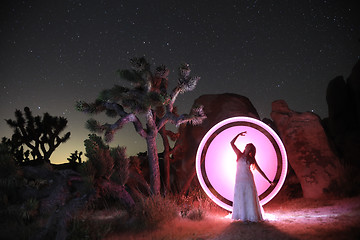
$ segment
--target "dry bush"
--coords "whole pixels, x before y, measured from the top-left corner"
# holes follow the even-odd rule
[[[188,213],[186,217],[191,220],[199,221],[204,219],[204,218],[206,214],[206,213],[203,208],[199,207],[198,207],[191,209]]]
[[[177,202],[180,208],[180,213],[183,218],[187,218],[191,220],[203,220],[209,212],[210,213],[217,213],[221,212],[221,214],[228,214],[225,212],[227,211],[222,209],[211,200],[205,193],[202,189],[194,189],[186,196],[178,196],[178,201]]]
[[[99,221],[95,221],[87,219],[77,218],[75,218],[71,220],[71,221],[68,228],[68,234],[67,239],[71,240],[84,239],[94,239],[99,240],[104,238],[112,229],[112,224],[104,224],[103,222]]]
[[[135,228],[141,229],[148,228],[153,228],[161,224],[161,223],[168,222],[172,220],[178,216],[178,207],[174,200],[169,197],[163,197],[159,195],[154,196],[146,197],[136,204],[134,211],[134,215],[136,219],[136,224]]]

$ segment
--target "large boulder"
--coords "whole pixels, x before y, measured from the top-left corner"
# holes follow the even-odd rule
[[[195,175],[195,158],[197,149],[200,142],[203,137],[209,129],[219,122],[230,117],[243,116],[253,117],[259,120],[259,116],[255,108],[248,98],[237,94],[223,93],[225,94],[220,94],[204,95],[195,100],[194,106],[203,105],[204,107],[204,111],[207,117],[201,125],[194,126],[192,125],[184,125],[179,128],[180,135],[175,145],[175,149],[173,156],[176,161],[175,163],[176,187],[183,192],[187,191],[190,184]]]
[[[356,117],[356,124],[358,128],[360,125],[360,60],[358,60],[358,61],[353,68],[351,73],[348,79],[347,80],[347,84],[349,87],[349,92],[352,100],[354,104],[354,110]]]
[[[360,164],[359,158],[360,152],[360,61],[358,61],[347,81],[341,76],[339,76],[330,81],[327,87],[326,96],[329,117],[323,120],[326,131],[332,141],[335,151],[344,163],[344,164],[359,168]]]
[[[298,178],[305,198],[320,198],[325,196],[326,189],[329,189],[342,175],[342,166],[338,157],[333,153],[324,130],[321,124],[321,120],[316,114],[309,112],[300,113],[290,110],[286,102],[282,100],[273,101],[271,116],[278,130],[279,134],[283,141],[288,155],[288,159],[290,164]]]

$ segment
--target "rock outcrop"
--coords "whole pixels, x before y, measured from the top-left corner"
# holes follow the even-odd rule
[[[354,105],[354,110],[356,118],[356,124],[359,129],[360,123],[360,60],[358,60],[358,61],[353,68],[351,73],[348,79],[347,80],[347,84],[349,87],[349,92]]]
[[[320,198],[324,196],[326,189],[330,188],[339,178],[342,174],[342,166],[338,157],[333,152],[329,144],[328,139],[322,126],[320,118],[315,114],[310,112],[298,113],[290,110],[286,102],[282,100],[273,101],[271,116],[284,143],[288,156],[289,163],[294,170],[298,178],[302,188],[304,198]]]
[[[255,108],[247,97],[235,94],[226,93],[222,94],[204,95],[195,100],[194,106],[203,105],[204,107],[204,111],[207,117],[202,124],[197,126],[187,125],[181,126],[179,130],[180,136],[175,145],[175,150],[173,157],[177,160],[175,164],[177,184],[176,182],[177,188],[183,192],[187,191],[195,175],[195,157],[198,146],[201,140],[208,130],[217,123],[228,118],[238,116],[246,116],[258,119],[260,118]]]
[[[359,156],[360,154],[360,60],[355,66],[346,82],[343,77],[339,76],[330,81],[327,88],[326,97],[329,116],[323,121],[327,133],[332,141],[334,149],[345,165],[353,166],[359,168],[360,164]]]

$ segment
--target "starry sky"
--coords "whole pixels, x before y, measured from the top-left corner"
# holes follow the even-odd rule
[[[63,133],[71,131],[71,139],[56,150],[51,159],[53,163],[65,162],[72,152],[84,149],[83,142],[90,133],[84,126],[89,116],[75,110],[76,100],[93,101],[101,90],[123,82],[116,74],[116,69],[129,69],[129,58],[145,56],[154,67],[163,64],[171,70],[169,78],[170,90],[177,83],[177,67],[184,62],[190,63],[192,74],[202,77],[196,89],[179,97],[176,102],[180,113],[188,113],[194,100],[201,95],[230,92],[246,96],[250,99],[262,118],[270,116],[272,100],[284,99],[292,110],[301,112],[312,111],[322,118],[327,117],[327,107],[325,97],[326,87],[329,81],[340,74],[347,78],[360,55],[360,10],[356,1],[340,0],[240,0],[180,1],[176,0],[156,1],[135,0],[127,1],[64,0],[60,1],[37,0],[33,1],[3,0],[0,4],[0,116],[0,136],[10,137],[12,132],[3,119],[14,119],[14,111],[29,106],[35,116],[47,112],[54,116],[62,116],[68,119],[68,126]],[[144,140],[136,134],[131,125],[118,132],[113,145],[127,146],[128,156],[146,150]],[[101,121],[110,120],[103,116],[94,116]]]

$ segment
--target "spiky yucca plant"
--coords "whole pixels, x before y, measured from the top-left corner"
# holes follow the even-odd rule
[[[87,123],[87,126],[91,131],[104,134],[105,142],[110,142],[113,138],[114,134],[126,124],[132,123],[137,133],[146,140],[150,174],[150,184],[153,194],[160,194],[160,173],[156,137],[159,132],[169,121],[177,126],[184,123],[200,124],[206,118],[202,106],[192,109],[191,113],[179,115],[174,111],[174,103],[178,95],[194,89],[200,77],[190,77],[190,68],[188,64],[184,64],[180,66],[179,71],[178,84],[169,94],[167,91],[167,86],[169,70],[164,66],[156,67],[155,73],[151,72],[150,66],[143,56],[142,58],[133,58],[130,62],[132,66],[132,70],[122,70],[118,71],[119,75],[124,79],[130,83],[131,87],[115,85],[113,88],[102,91],[94,103],[88,103],[81,101],[77,102],[77,109],[83,112],[93,114],[104,112],[110,117],[115,117],[118,119],[113,123],[107,123],[103,124],[91,118]],[[146,125],[144,126],[139,119],[140,114],[145,116]],[[163,114],[158,114],[157,109],[160,107],[165,109]]]
[[[113,179],[121,185],[125,185],[127,181],[129,174],[129,160],[126,155],[126,147],[119,147],[111,148],[102,141],[101,137],[94,134],[89,134],[89,138],[84,141],[86,153],[85,155],[88,159],[87,165],[91,165],[87,167],[89,175],[93,175],[95,179],[100,179],[100,178],[108,180]]]

